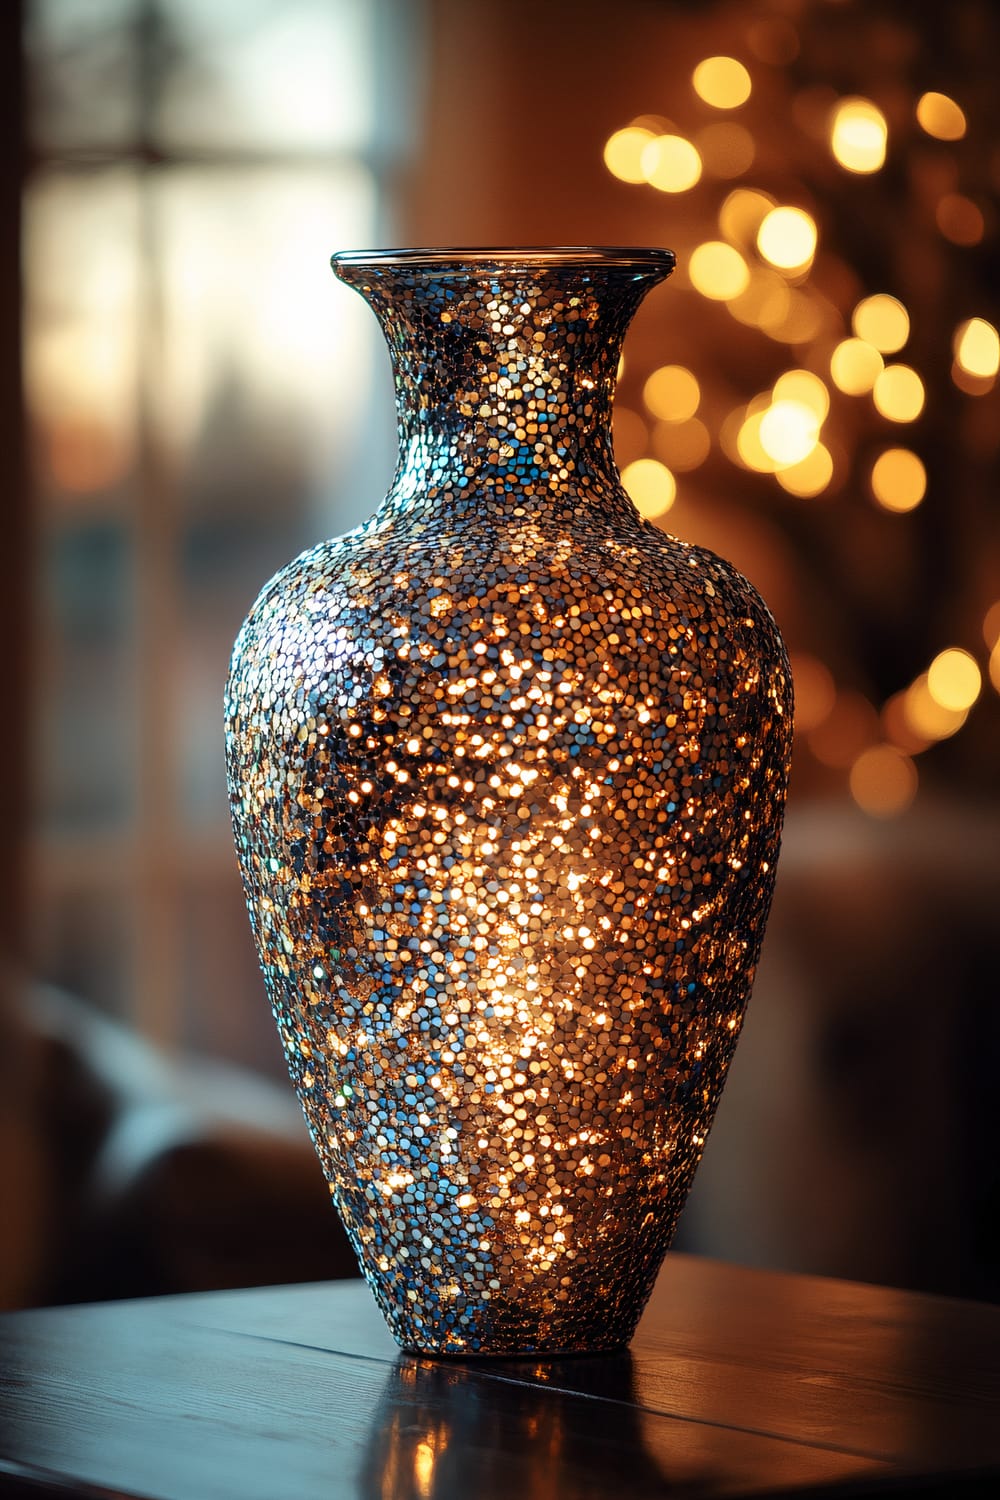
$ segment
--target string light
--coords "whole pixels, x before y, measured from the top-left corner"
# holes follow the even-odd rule
[[[871,816],[885,818],[897,816],[909,807],[917,791],[918,775],[913,760],[894,745],[884,743],[865,750],[851,766],[849,778],[850,791],[857,805]]]
[[[780,270],[792,272],[803,272],[811,265],[817,247],[817,230],[813,218],[803,210],[792,207],[776,207],[768,212],[760,224],[756,239],[757,247],[764,259]]]
[[[976,701],[981,691],[982,677],[978,664],[969,652],[961,648],[954,647],[943,650],[935,657],[927,671],[927,689],[934,701],[943,708],[955,712],[968,711]]]
[[[953,349],[956,362],[961,369],[971,376],[982,378],[994,378],[1000,369],[1000,336],[994,326],[985,319],[974,317],[961,324],[956,330],[953,341]]]
[[[841,100],[833,112],[830,139],[831,149],[837,162],[846,169],[859,174],[869,174],[879,170],[885,162],[888,133],[887,123],[884,115],[872,101],[862,98],[853,97]]]
[[[850,395],[861,395],[871,391],[878,376],[884,368],[884,362],[880,353],[870,344],[859,338],[849,338],[840,342],[833,351],[830,362],[831,378],[839,390]]]
[[[809,454],[799,462],[776,471],[777,482],[789,493],[800,498],[813,498],[828,488],[833,477],[834,469],[833,456],[823,443],[817,442]]]
[[[628,126],[613,133],[605,144],[603,156],[605,164],[612,175],[627,183],[638,184],[646,180],[642,164],[643,151],[654,138],[654,133],[648,129],[636,126]]]
[[[967,126],[965,114],[955,101],[943,93],[931,91],[923,94],[916,104],[916,118],[922,129],[928,134],[940,140],[951,141],[960,139],[965,135]]]
[[[770,195],[755,189],[737,188],[728,194],[719,212],[719,226],[722,233],[737,245],[749,245],[755,242],[758,230],[763,219],[776,204]]]
[[[695,145],[701,157],[705,170],[713,176],[723,179],[739,177],[748,170],[754,161],[756,150],[754,139],[750,132],[743,125],[728,123],[714,123],[703,128],[695,137]]]
[[[926,471],[923,463],[916,454],[905,448],[894,447],[887,449],[878,456],[873,465],[870,480],[873,496],[880,506],[891,512],[904,513],[913,510],[923,500],[926,490]]]
[[[923,408],[925,396],[923,383],[916,371],[904,364],[894,364],[885,367],[875,380],[872,393],[875,406],[881,415],[894,422],[903,423],[916,420]]]
[[[652,186],[662,192],[673,194],[684,192],[692,188],[700,180],[702,172],[701,158],[692,142],[677,134],[662,134],[654,137],[644,146],[641,157],[641,166],[644,179]]]
[[[897,298],[881,293],[866,297],[857,304],[852,315],[852,325],[855,335],[872,346],[882,354],[894,353],[901,349],[907,341],[910,333],[910,321],[906,308]]]
[[[819,422],[824,421],[828,414],[830,406],[830,398],[828,389],[820,377],[804,369],[792,369],[779,377],[773,388],[773,399],[778,400],[789,400],[798,402],[814,412]]]
[[[997,600],[987,611],[984,617],[982,627],[983,639],[987,648],[991,650],[1000,640],[1000,600]]]
[[[971,246],[979,243],[985,234],[985,223],[983,214],[977,205],[962,194],[950,193],[941,198],[935,208],[935,219],[940,232],[952,243],[962,246]]]
[[[689,259],[688,272],[693,286],[704,296],[710,299],[723,301],[737,296],[744,291],[750,281],[750,273],[745,261],[735,248],[721,241],[708,241],[696,247]]]
[[[817,444],[821,423],[814,410],[798,400],[777,400],[762,415],[759,427],[760,444],[769,458],[779,465],[797,465],[810,454]]]
[[[656,417],[667,422],[684,422],[697,412],[701,396],[699,384],[694,374],[684,366],[673,364],[655,369],[643,386],[643,399],[650,412]]]
[[[700,466],[709,455],[711,448],[711,438],[707,426],[696,417],[683,421],[665,421],[657,423],[652,435],[652,446],[657,458],[673,472],[687,472]]]
[[[693,71],[692,82],[695,91],[704,102],[717,109],[733,109],[745,103],[752,91],[752,81],[748,69],[736,59],[726,56],[714,56],[702,60]]]
[[[821,724],[833,709],[836,698],[835,684],[829,669],[814,656],[804,653],[793,653],[790,658],[794,688],[794,716],[795,728],[798,733],[806,733]]]
[[[656,520],[670,510],[676,498],[676,481],[669,469],[655,459],[641,458],[626,466],[621,475],[622,482],[641,515],[648,520]]]

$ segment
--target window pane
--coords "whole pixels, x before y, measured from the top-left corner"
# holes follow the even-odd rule
[[[157,138],[172,147],[358,150],[369,142],[372,130],[372,29],[378,7],[374,0],[211,0],[172,0],[166,9],[172,31],[172,63],[165,75],[155,123]]]

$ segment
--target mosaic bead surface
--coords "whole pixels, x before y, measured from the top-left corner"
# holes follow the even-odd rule
[[[238,638],[227,695],[227,752],[238,851],[263,973],[291,1072],[333,1197],[375,1296],[403,1347],[444,1354],[607,1350],[628,1341],[668,1245],[706,1138],[749,994],[774,880],[790,748],[790,676],[778,633],[760,598],[729,564],[642,521],[622,488],[611,456],[610,409],[622,338],[639,300],[671,267],[666,251],[405,254],[334,258],[339,276],[362,291],[381,321],[394,358],[401,460],[389,496],[367,524],[298,558],[263,589]]]

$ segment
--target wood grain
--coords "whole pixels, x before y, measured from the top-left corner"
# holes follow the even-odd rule
[[[947,1483],[941,1494],[988,1493],[1000,1485],[1000,1310],[840,1283],[762,1274],[676,1256],[669,1259],[629,1355],[549,1361],[431,1361],[399,1355],[362,1283],[335,1283],[44,1310],[0,1318],[0,1494],[85,1493],[176,1500],[307,1500],[314,1495],[417,1500],[616,1496],[722,1496],[823,1493],[873,1494]]]

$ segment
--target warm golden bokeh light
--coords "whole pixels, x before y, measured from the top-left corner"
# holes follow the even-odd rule
[[[878,456],[873,465],[870,480],[873,497],[884,509],[898,513],[909,512],[919,505],[926,493],[926,472],[924,464],[916,454],[905,448],[894,447],[886,450]]]
[[[848,691],[839,694],[832,709],[808,735],[809,746],[815,758],[832,769],[843,770],[851,765],[862,751],[872,744],[879,730],[879,720],[873,705],[860,693]]]
[[[914,730],[907,717],[907,689],[892,695],[883,706],[880,718],[884,737],[905,753],[912,756],[920,753],[933,743],[933,737],[918,733]]]
[[[643,399],[650,412],[659,419],[668,422],[682,422],[694,416],[700,403],[700,387],[695,375],[684,366],[672,364],[657,368],[646,380],[643,390]]]
[[[797,400],[777,400],[762,414],[759,429],[759,440],[764,451],[776,465],[792,465],[800,463],[813,451],[818,439],[821,421],[814,410]]]
[[[636,184],[646,181],[641,159],[645,148],[654,138],[654,132],[638,126],[628,126],[613,133],[606,143],[604,149],[604,161],[610,173],[623,181]]]
[[[830,485],[834,470],[833,458],[829,450],[821,443],[817,443],[808,455],[796,464],[776,470],[777,481],[788,493],[801,498],[812,498],[822,493]]]
[[[990,680],[993,687],[1000,694],[1000,639],[991,650],[988,667]]]
[[[966,394],[978,397],[987,394],[993,390],[996,376],[983,377],[969,374],[953,359],[950,372],[951,378],[956,387]]]
[[[634,460],[645,455],[648,445],[648,432],[646,424],[639,414],[616,402],[613,415],[613,434],[614,450],[617,464],[621,470]]]
[[[926,133],[940,140],[951,141],[961,139],[965,134],[967,126],[965,114],[955,101],[943,93],[931,91],[923,94],[916,104],[916,119]]]
[[[905,364],[894,364],[885,367],[875,380],[872,393],[875,406],[881,415],[892,421],[903,423],[916,420],[923,409],[925,396],[923,382],[915,370]]]
[[[736,59],[728,56],[714,56],[702,60],[693,71],[692,82],[695,91],[704,102],[718,109],[732,109],[740,106],[750,97],[752,86],[751,77],[746,67]]]
[[[772,394],[775,401],[786,400],[796,401],[814,411],[820,423],[826,419],[830,406],[830,398],[828,389],[820,377],[805,369],[792,369],[780,376],[774,385]]]
[[[697,418],[693,417],[682,422],[668,421],[658,422],[652,434],[652,445],[655,456],[673,472],[687,472],[696,468],[708,458],[711,447],[711,438],[707,426]]]
[[[983,639],[987,648],[991,650],[1000,640],[1000,600],[997,600],[987,611],[984,617],[982,627]]]
[[[983,318],[975,317],[962,323],[956,330],[953,341],[953,348],[956,362],[963,371],[972,376],[980,378],[994,378],[1000,369],[1000,336],[994,326]]]
[[[748,326],[761,328],[766,332],[783,325],[791,307],[791,290],[784,278],[776,272],[760,267],[750,273],[745,289],[739,295],[728,302],[728,310],[735,319]]]
[[[623,485],[631,497],[641,515],[648,520],[654,520],[665,514],[672,506],[676,497],[676,482],[671,471],[656,459],[642,458],[626,466],[621,475]]]
[[[696,134],[694,143],[701,157],[705,171],[711,175],[724,180],[738,177],[747,171],[753,163],[756,152],[754,139],[749,130],[740,124],[716,122],[705,127]]]
[[[968,716],[968,709],[953,710],[945,707],[932,696],[928,684],[928,674],[922,673],[904,693],[904,715],[907,724],[914,733],[928,742],[944,739],[956,733],[964,724]]]
[[[935,219],[940,232],[952,243],[962,246],[972,246],[981,242],[985,232],[985,221],[982,211],[972,200],[960,194],[950,193],[944,195],[938,202],[935,209]]]
[[[742,414],[736,437],[736,451],[738,459],[749,469],[763,473],[774,473],[779,465],[762,446],[760,434],[761,423],[767,407],[763,410],[748,411]],[[725,447],[726,437],[725,430],[721,435]]]
[[[918,778],[916,768],[911,758],[891,743],[873,746],[862,753],[851,767],[849,779],[851,793],[859,807],[871,816],[885,818],[897,816],[908,808],[917,792]]]
[[[962,648],[954,647],[942,651],[934,659],[927,671],[927,689],[934,701],[943,708],[955,712],[968,711],[978,699],[982,685],[982,678],[979,666],[970,653]]]
[[[688,273],[694,288],[707,298],[723,301],[739,296],[746,288],[750,279],[750,273],[745,261],[736,249],[722,241],[708,241],[697,246],[691,254],[688,264]]]
[[[881,293],[866,297],[857,304],[852,315],[852,325],[855,335],[872,346],[882,354],[894,353],[903,347],[909,337],[910,322],[907,310],[899,300],[887,294]]]
[[[833,113],[831,127],[831,148],[836,161],[846,169],[864,175],[881,169],[885,159],[888,131],[885,116],[869,99],[853,97],[840,100]]]
[[[775,200],[767,194],[755,189],[737,188],[728,194],[719,212],[719,224],[721,232],[729,239],[739,244],[754,244],[760,223],[775,205]]]
[[[884,362],[880,353],[871,345],[859,338],[848,338],[840,342],[834,350],[830,362],[831,378],[839,390],[850,395],[861,395],[871,391],[878,376],[884,368]]]
[[[692,142],[675,134],[663,134],[652,138],[642,150],[641,163],[643,177],[650,185],[663,192],[674,194],[689,190],[701,179],[702,165],[700,157]]]
[[[796,732],[805,733],[817,727],[832,710],[836,699],[836,692],[833,678],[827,667],[815,657],[806,653],[793,653],[790,658],[794,690],[794,721]]]
[[[811,265],[817,247],[817,231],[815,222],[809,214],[798,208],[783,206],[771,209],[760,223],[756,238],[758,250],[765,260],[782,271],[801,272]]]

